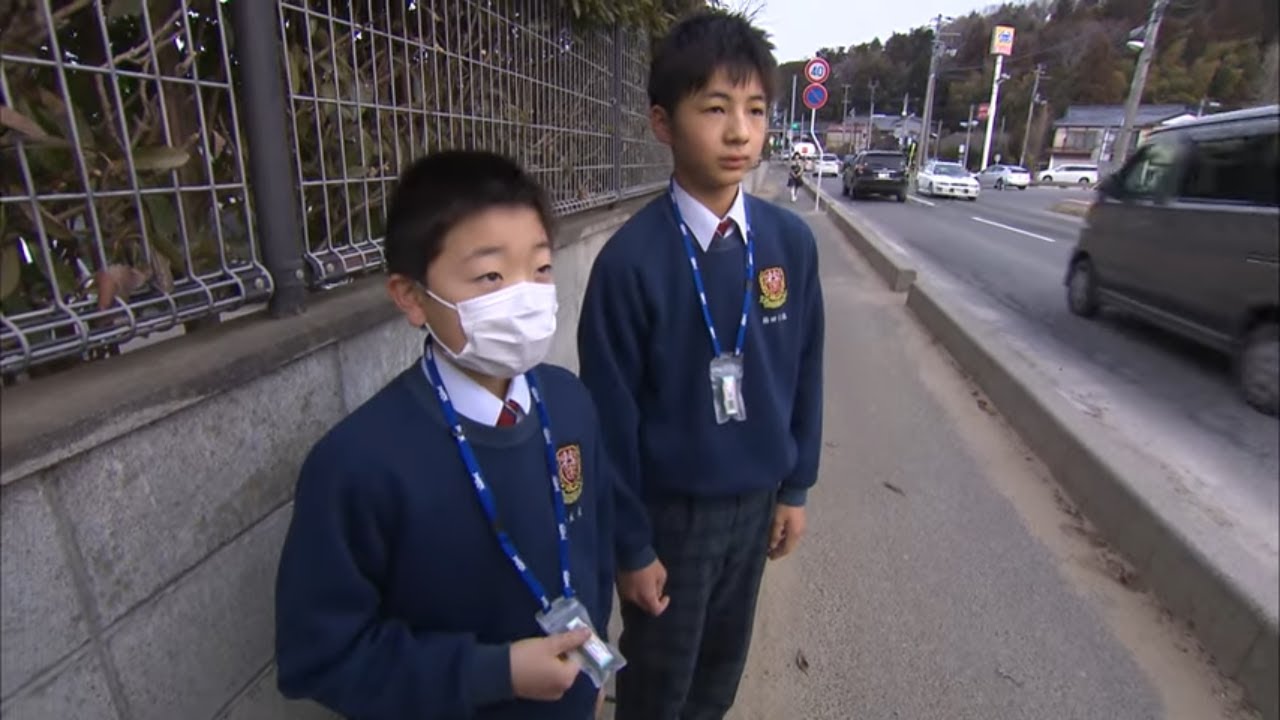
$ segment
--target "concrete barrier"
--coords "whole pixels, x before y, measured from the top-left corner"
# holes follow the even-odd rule
[[[1222,529],[1209,526],[1200,533],[1193,520],[1182,516],[1176,525],[1169,520],[1179,509],[1160,506],[1131,481],[1152,472],[1149,462],[1104,436],[1103,430],[1070,406],[996,338],[983,333],[977,321],[946,305],[926,283],[918,281],[911,286],[906,303],[923,324],[983,390],[1112,547],[1122,553],[1134,567],[1140,579],[1173,615],[1186,620],[1223,675],[1238,682],[1264,718],[1275,719],[1280,711],[1276,690],[1279,671],[1277,611],[1264,579],[1231,572],[1208,554],[1222,548],[1205,548]]]
[[[860,218],[841,207],[839,201],[824,192],[822,196],[825,201],[825,211],[834,223],[894,292],[906,292],[916,279],[916,270],[910,266],[908,261],[885,243],[883,239]],[[811,198],[817,190],[812,180],[806,178],[804,182]]]

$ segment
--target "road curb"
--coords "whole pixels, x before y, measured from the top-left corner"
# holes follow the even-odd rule
[[[925,282],[912,284],[905,304],[981,388],[1113,548],[1121,552],[1167,609],[1187,622],[1223,674],[1241,685],[1249,701],[1268,719],[1274,720],[1280,712],[1276,679],[1280,671],[1277,654],[1280,638],[1275,609],[1267,610],[1244,586],[1226,575],[1188,537],[1167,522],[1125,479],[1143,471],[1141,460],[1120,447],[1104,442],[1066,401],[1036,384],[1033,374],[994,339],[972,329],[976,326],[939,300]]]
[[[833,198],[822,192],[823,198],[826,202],[825,211],[827,215],[894,292],[906,292],[916,280],[917,273],[900,254],[888,247],[875,231],[870,228],[860,219],[846,212]],[[804,178],[804,184],[810,194],[818,192],[810,179]]]
[[[1062,397],[1038,383],[1031,370],[999,341],[981,330],[977,322],[946,306],[929,286],[869,226],[823,192],[828,216],[896,292],[907,291],[906,304],[926,329],[982,389],[1111,546],[1124,555],[1166,609],[1187,622],[1203,646],[1212,655],[1220,673],[1242,685],[1247,698],[1267,720],[1280,718],[1280,624],[1277,610],[1238,578],[1229,577],[1187,536],[1164,519],[1158,509],[1127,480],[1150,472],[1149,462],[1107,438]],[[806,177],[804,186],[813,194],[814,186]]]

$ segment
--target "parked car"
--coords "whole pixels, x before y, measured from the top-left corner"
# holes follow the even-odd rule
[[[906,171],[907,158],[903,153],[896,151],[864,151],[856,155],[851,163],[847,164],[842,174],[842,192],[845,196],[857,199],[874,194],[894,196],[900,202],[905,202],[908,182]]]
[[[1031,175],[1027,169],[1019,166],[1003,165],[997,164],[989,167],[978,174],[977,178],[981,187],[991,187],[997,190],[1002,190],[1006,188],[1016,188],[1024,191],[1031,183]]]
[[[1061,183],[1086,185],[1093,186],[1099,181],[1098,166],[1094,164],[1063,164],[1051,168],[1043,172],[1040,177],[1040,183]]]
[[[1280,379],[1280,197],[1277,187],[1280,149],[1280,105],[1215,115],[1154,131],[1120,171],[1104,180],[1087,217],[1065,277],[1069,309],[1075,314],[1091,318],[1104,306],[1113,306],[1203,344],[1234,355],[1238,384],[1246,401],[1264,413],[1277,415]]]
[[[840,163],[837,155],[830,153],[824,153],[814,164],[813,174],[837,177],[840,173]]]
[[[926,164],[916,178],[917,193],[938,197],[964,198],[972,201],[977,201],[980,189],[979,183],[969,171],[957,163],[935,161]]]

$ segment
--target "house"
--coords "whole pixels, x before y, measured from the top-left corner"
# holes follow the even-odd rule
[[[1099,164],[1104,166],[1112,161],[1113,147],[1124,121],[1124,105],[1077,105],[1068,107],[1066,114],[1054,123],[1053,141],[1050,150],[1050,166],[1074,162]],[[1153,128],[1166,123],[1178,122],[1195,116],[1194,110],[1182,105],[1140,105],[1135,118],[1135,137],[1131,140],[1135,148]]]
[[[922,120],[913,114],[908,116],[877,114],[869,121],[868,117],[851,113],[841,122],[832,124],[827,133],[828,143],[846,148],[850,153],[870,147],[883,149],[897,147],[903,144],[904,139],[912,141],[918,139],[923,125]],[[870,128],[874,128],[873,138],[874,142],[868,142]]]

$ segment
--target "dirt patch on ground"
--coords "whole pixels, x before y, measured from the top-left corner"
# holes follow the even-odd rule
[[[1077,217],[1084,217],[1088,212],[1090,205],[1082,201],[1066,200],[1054,204],[1050,209],[1051,212]]]

